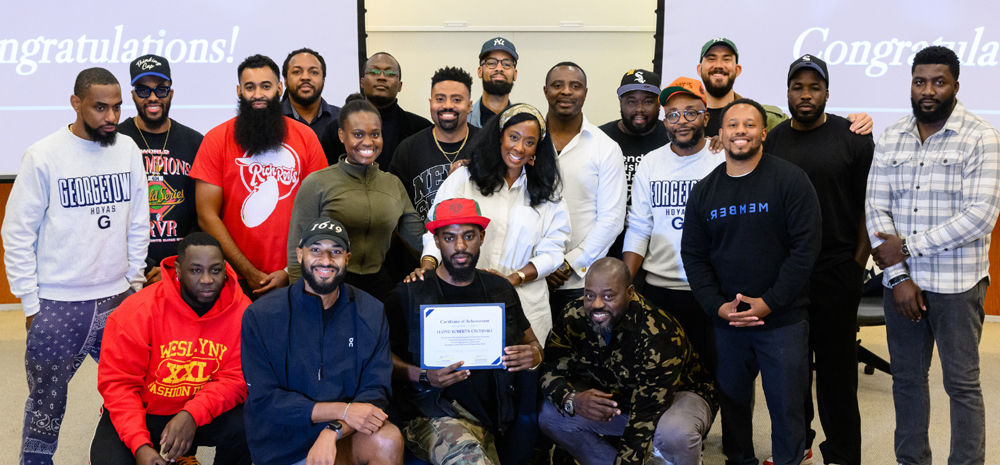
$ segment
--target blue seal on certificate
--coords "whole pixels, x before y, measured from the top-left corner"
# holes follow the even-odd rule
[[[421,305],[421,369],[437,369],[446,367],[460,361],[465,361],[461,369],[503,369],[502,358],[504,349],[506,325],[505,305],[501,303],[487,304],[457,304]]]

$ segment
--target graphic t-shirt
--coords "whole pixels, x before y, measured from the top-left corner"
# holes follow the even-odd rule
[[[602,131],[618,144],[622,151],[625,165],[626,180],[629,190],[626,206],[631,206],[631,188],[636,170],[645,155],[669,143],[667,132],[662,120],[657,120],[653,132],[643,136],[639,136],[627,134],[618,127],[619,120],[615,120],[599,127]]]
[[[461,141],[454,143],[440,142],[441,149],[434,142],[433,127],[425,129],[404,140],[397,148],[388,171],[399,178],[403,184],[410,199],[422,220],[427,221],[427,214],[434,201],[439,187],[448,176],[452,161],[471,158],[471,142],[479,128],[469,125],[468,139],[464,145]],[[442,150],[450,153],[460,150],[458,154],[446,156]]]
[[[150,242],[146,262],[146,272],[155,267],[166,257],[176,255],[177,243],[198,227],[195,197],[195,180],[189,176],[195,157],[203,138],[202,134],[171,119],[169,132],[155,134],[139,130],[133,118],[128,118],[118,125],[118,132],[131,138],[141,150],[149,186]]]
[[[285,118],[287,133],[280,149],[254,155],[247,153],[236,144],[234,136],[235,117],[209,131],[206,135],[196,157],[190,177],[224,188],[224,197],[221,214],[224,225],[238,247],[256,269],[268,274],[286,267],[285,248],[293,203],[301,181],[309,174],[327,166],[322,149],[313,131],[301,123]]]

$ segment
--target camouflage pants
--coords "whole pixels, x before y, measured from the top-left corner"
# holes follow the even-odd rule
[[[485,429],[471,414],[457,403],[451,402],[459,417],[419,417],[408,422],[405,427],[403,433],[407,447],[421,460],[437,465],[500,465],[493,434]]]

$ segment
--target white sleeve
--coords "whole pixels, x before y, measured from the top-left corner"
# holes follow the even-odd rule
[[[434,200],[428,211],[427,216],[428,222],[431,221],[436,207],[441,201],[458,197],[464,197],[464,190],[465,184],[469,182],[468,168],[462,166],[444,180],[439,187]],[[424,233],[422,237],[423,243],[423,252],[421,256],[431,256],[440,262],[441,258],[440,251],[434,242],[434,236],[429,231]]]
[[[628,228],[625,235],[623,252],[632,252],[644,257],[647,255],[649,241],[653,231],[653,217],[649,187],[649,154],[646,155],[637,167],[632,186],[632,202],[628,217]]]
[[[576,274],[583,278],[586,274],[585,269],[598,259],[605,256],[613,243],[624,227],[627,192],[627,184],[622,151],[618,145],[610,140],[601,149],[609,153],[601,155],[599,170],[597,193],[597,210],[595,224],[581,243],[575,249],[567,251],[566,258]]]
[[[126,277],[132,288],[139,292],[146,281],[144,272],[150,239],[148,183],[140,150],[133,145],[131,158],[132,162],[131,173],[132,195],[130,203],[130,221],[128,235],[128,255],[129,267]]]
[[[564,199],[554,203],[550,202],[545,205],[545,211],[542,219],[544,223],[541,240],[534,248],[532,258],[528,261],[535,266],[537,273],[536,279],[542,279],[555,271],[564,260],[564,255],[571,233],[571,228],[568,210]]]
[[[37,258],[37,243],[41,224],[47,212],[49,201],[49,183],[48,174],[43,166],[36,165],[36,161],[30,151],[23,156],[18,174],[13,185],[6,207],[2,228],[2,238],[5,251],[4,260],[11,293],[20,298],[25,315],[31,316],[37,313],[40,308],[38,293]]]

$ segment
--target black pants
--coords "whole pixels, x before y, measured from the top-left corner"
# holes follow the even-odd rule
[[[813,273],[810,280],[809,307],[810,328],[809,341],[811,355],[809,360],[814,360],[816,391],[819,417],[827,439],[819,446],[825,462],[849,465],[861,464],[861,425],[857,394],[858,384],[857,345],[857,314],[862,292],[863,280],[863,269],[853,259],[834,267]],[[810,389],[805,396],[805,419],[807,430],[807,447],[811,447],[816,434],[811,425],[814,415],[811,391],[812,376],[809,376]]]
[[[373,274],[362,275],[348,272],[345,278],[345,282],[371,295],[380,301],[384,303],[388,295],[395,287],[397,283],[393,279],[384,265],[379,271]]]
[[[552,320],[554,326],[564,312],[566,306],[571,302],[583,296],[583,288],[578,289],[560,289],[550,292],[550,296],[549,301],[552,314]]]
[[[252,463],[247,444],[244,426],[243,403],[220,415],[210,423],[197,428],[191,449],[181,456],[192,455],[198,446],[216,447],[215,465],[248,465]],[[136,465],[136,460],[132,452],[121,439],[113,424],[106,409],[98,424],[90,451],[90,465]],[[163,416],[146,414],[146,423],[154,448],[158,451],[160,447],[159,440],[168,422],[172,419],[173,415]]]
[[[693,292],[669,289],[658,287],[646,282],[643,295],[649,302],[673,316],[680,324],[698,356],[702,364],[714,378],[716,357],[715,338],[715,330],[712,319],[704,311],[695,298]]]

